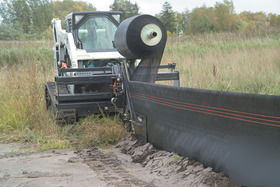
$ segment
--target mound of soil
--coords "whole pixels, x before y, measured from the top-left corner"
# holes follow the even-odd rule
[[[107,182],[109,186],[180,186],[219,186],[223,187],[228,186],[234,186],[226,176],[222,173],[216,173],[209,167],[205,167],[200,163],[188,158],[184,158],[179,156],[174,153],[156,149],[152,144],[142,142],[132,135],[131,135],[121,140],[115,147],[105,149],[99,148],[82,149],[75,153],[79,155],[70,162],[74,162],[81,161],[86,164],[97,173],[100,179]]]
[[[120,152],[131,156],[132,163],[139,163],[148,172],[154,176],[153,184],[157,186],[224,186],[234,186],[226,176],[222,173],[217,173],[213,171],[210,167],[205,168],[202,164],[191,159],[181,157],[173,153],[156,149],[152,144],[139,141],[136,137],[131,135],[125,138],[118,143],[115,147],[116,149],[120,150]]]

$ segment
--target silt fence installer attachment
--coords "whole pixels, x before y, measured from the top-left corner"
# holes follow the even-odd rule
[[[167,38],[166,31],[161,21],[154,17],[149,15],[138,15],[127,19],[122,22],[119,26],[115,36],[115,45],[118,51],[124,56],[128,59],[141,59],[141,61],[132,75],[130,80],[137,81],[154,83],[155,82],[160,63],[165,46]]]

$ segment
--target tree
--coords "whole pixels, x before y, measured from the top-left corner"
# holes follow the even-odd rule
[[[240,17],[237,21],[237,30],[240,31],[244,31],[247,27],[248,23],[242,19]]]
[[[113,11],[121,11],[123,14],[123,19],[125,19],[139,14],[139,7],[137,3],[132,4],[129,0],[114,0],[114,2],[111,6],[110,4],[110,10]]]
[[[168,31],[172,33],[175,33],[176,31],[176,26],[177,28],[176,22],[176,18],[175,13],[172,9],[172,7],[169,2],[165,2],[162,7],[162,10],[159,15],[159,19],[160,19],[167,30]]]
[[[91,4],[79,1],[67,0],[60,1],[42,0],[4,0],[0,5],[0,15],[3,19],[3,23],[8,25],[12,28],[17,30],[17,34],[26,36],[32,39],[39,38],[43,35],[50,31],[51,21],[53,17],[59,17],[62,21],[64,23],[65,16],[72,12],[79,11],[92,11],[97,10]]]
[[[28,3],[30,8],[30,12],[31,26],[32,26],[30,31],[34,33],[38,32],[40,33],[44,31],[50,26],[51,26],[51,22],[50,21],[52,18],[53,11],[51,3],[47,0],[28,0]]]
[[[237,27],[237,18],[234,12],[234,7],[233,2],[228,0],[224,0],[224,3],[218,3],[218,1],[215,5],[217,21],[217,29],[220,31],[232,31],[236,29]]]
[[[177,12],[175,12],[176,22],[176,33],[179,34],[183,33],[186,30],[188,21],[190,14],[189,10],[187,8],[185,11],[181,13]]]
[[[0,5],[0,15],[1,15],[3,19],[3,23],[10,24],[15,28],[19,30],[21,30],[26,33],[29,32],[29,28],[31,23],[31,19],[30,17],[31,11],[29,7],[28,2],[24,0],[4,0]]]
[[[186,10],[182,13],[182,18],[181,22],[182,26],[182,31],[184,32],[187,28],[187,26],[189,22],[190,15],[190,11],[188,9],[184,9]]]
[[[215,9],[213,8],[208,8],[205,6],[204,6],[200,8],[195,8],[192,12],[189,19],[188,28],[188,32],[193,33],[199,33],[210,32],[216,31],[216,21],[217,19],[215,13]]]
[[[176,34],[180,34],[178,33],[182,32],[183,28],[182,30],[183,24],[182,26],[183,22],[183,14],[178,12],[175,12],[176,24]]]
[[[240,23],[245,22],[245,24],[242,24],[246,26],[245,28],[248,30],[257,29],[261,30],[269,26],[269,25],[271,26],[275,25],[275,20],[273,14],[269,14],[267,18],[267,15],[263,12],[262,11],[254,13],[250,12],[244,11],[240,13],[239,18],[242,21],[238,20],[238,22],[237,27],[240,28]],[[238,30],[240,30],[239,28]]]
[[[20,33],[10,25],[5,23],[1,23],[3,24],[0,24],[0,40],[15,40],[19,39],[19,35]]]
[[[277,24],[277,18],[276,14],[274,14],[270,13],[269,16],[269,20],[270,26],[276,26]]]
[[[33,31],[32,27],[33,28],[36,28],[36,32],[41,32],[45,30],[51,23],[50,22],[52,16],[52,12],[51,5],[49,1],[50,0],[26,0],[28,1],[22,0],[4,0],[0,5],[0,15],[1,15],[3,19],[3,23],[9,24],[10,25],[14,28],[25,33],[29,33]]]
[[[60,18],[58,19],[64,20],[67,15],[72,12],[90,11],[96,11],[96,9],[92,4],[80,1],[66,0],[62,0],[64,1],[55,1],[52,3],[53,9],[53,13],[54,13],[53,17]],[[64,21],[61,22],[64,23]]]
[[[250,31],[251,30],[255,30],[256,28],[256,26],[255,21],[250,20],[246,26],[246,28],[245,29]]]
[[[279,26],[280,26],[280,15],[278,15],[276,19],[276,25]]]

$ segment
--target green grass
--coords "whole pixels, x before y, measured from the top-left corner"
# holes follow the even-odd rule
[[[173,158],[170,162],[170,164],[175,164],[179,162],[183,159],[183,157],[178,155],[174,153],[174,156],[171,158]]]
[[[128,134],[120,124],[118,116],[111,116],[105,117],[103,113],[103,117],[102,115],[93,115],[86,118],[82,120],[77,124],[72,126],[67,127],[68,134],[67,132],[68,138],[72,140],[75,145],[79,147],[85,147],[96,146],[96,145],[104,147],[114,144],[116,144],[119,140],[128,135]]]

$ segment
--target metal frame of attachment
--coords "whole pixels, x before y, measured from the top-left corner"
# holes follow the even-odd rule
[[[179,71],[175,71],[176,63],[170,63],[166,65],[160,65],[159,69],[170,69],[170,72],[158,72],[156,79],[156,81],[161,81],[174,80],[173,85],[177,87],[180,87],[180,82]]]

